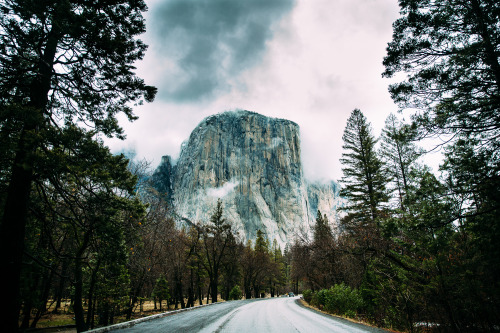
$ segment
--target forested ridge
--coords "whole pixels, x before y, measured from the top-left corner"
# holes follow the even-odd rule
[[[156,191],[145,162],[130,161],[122,155],[112,155],[99,136],[124,137],[116,117],[122,113],[134,121],[133,106],[154,100],[156,89],[134,75],[134,62],[142,59],[147,46],[136,37],[146,30],[142,13],[147,9],[143,0],[79,1],[4,0],[0,5],[0,217],[0,265],[3,275],[0,327],[8,333],[35,327],[46,311],[61,312],[63,301],[69,301],[78,332],[116,322],[116,318],[129,319],[150,299],[161,310],[164,305],[182,308],[220,300],[280,295],[287,292],[303,293],[305,300],[326,311],[403,331],[430,330],[448,332],[498,331],[500,326],[500,162],[500,4],[493,0],[448,1],[400,0],[401,16],[393,25],[394,33],[383,62],[386,77],[404,74],[404,80],[389,87],[390,94],[410,122],[390,114],[381,135],[377,139],[361,109],[352,110],[343,135],[341,194],[345,200],[339,232],[334,234],[326,217],[319,211],[311,233],[298,231],[294,241],[283,250],[259,230],[256,241],[243,243],[224,214],[224,204],[220,200],[204,221],[193,221],[181,228],[163,193]],[[438,173],[426,166],[421,141],[431,139],[445,154]]]

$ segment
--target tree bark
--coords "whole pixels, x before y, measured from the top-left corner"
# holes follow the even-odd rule
[[[38,65],[39,75],[32,83],[30,100],[29,104],[30,112],[21,131],[13,164],[11,170],[11,177],[8,187],[0,231],[0,267],[10,273],[4,275],[3,285],[6,286],[2,292],[2,300],[0,308],[0,321],[4,327],[5,331],[14,332],[18,330],[18,320],[21,303],[20,296],[20,281],[24,248],[25,229],[29,204],[31,186],[32,184],[34,163],[32,153],[38,143],[33,135],[43,124],[43,113],[47,106],[48,96],[50,89],[54,59],[59,41],[58,32],[52,31],[48,34],[46,47]]]
[[[90,241],[91,233],[89,230],[84,236],[84,238],[75,258],[74,263],[75,269],[74,276],[75,274],[74,291],[74,302],[73,306],[75,317],[77,332],[82,332],[87,330],[88,328],[85,322],[84,312],[83,307],[83,280],[82,261],[82,257]]]
[[[74,310],[77,332],[82,332],[87,330],[87,329],[84,317],[83,302],[83,276],[81,259],[77,258],[75,261],[75,266],[74,301],[74,307],[73,305]]]
[[[0,321],[4,326],[4,330],[10,332],[16,332],[18,329],[18,318],[21,305],[20,294],[20,280],[24,247],[25,229],[32,178],[32,167],[30,163],[26,164],[28,160],[27,133],[25,129],[21,134],[19,145],[20,147],[15,157],[14,164],[12,168],[11,179],[7,190],[7,194],[2,223],[0,230],[0,266],[2,270],[9,273],[3,275],[3,279],[2,302],[0,302]]]

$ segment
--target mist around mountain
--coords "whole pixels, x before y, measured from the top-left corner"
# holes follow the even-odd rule
[[[202,224],[208,221],[210,213],[219,198],[223,201],[226,217],[232,224],[234,229],[242,240],[255,239],[258,230],[263,231],[271,242],[275,240],[282,246],[293,241],[294,237],[300,234],[309,233],[319,210],[326,215],[333,229],[337,228],[337,214],[336,209],[340,203],[338,184],[333,181],[327,182],[309,181],[304,175],[301,153],[299,125],[289,120],[267,117],[251,111],[229,111],[205,118],[193,131],[188,140],[183,143],[179,159],[174,162],[170,156],[164,156],[154,173],[153,178],[156,189],[165,196],[179,220]]]

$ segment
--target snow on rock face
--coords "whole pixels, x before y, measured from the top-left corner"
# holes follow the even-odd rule
[[[171,167],[171,158],[164,157],[154,176],[157,187],[172,189],[170,196],[176,214],[191,221],[204,223],[208,221],[218,198],[223,201],[225,218],[232,223],[233,230],[239,233],[242,240],[255,239],[257,230],[262,230],[272,242],[275,238],[282,247],[287,243],[292,242],[295,235],[302,230],[309,231],[315,220],[317,208],[326,214],[331,222],[335,222],[335,209],[338,203],[338,187],[334,182],[327,185],[309,184],[304,178],[301,160],[299,126],[292,121],[266,117],[256,113],[247,111],[233,111],[219,114],[205,118],[192,132],[187,142],[183,144],[180,156],[175,167]]]

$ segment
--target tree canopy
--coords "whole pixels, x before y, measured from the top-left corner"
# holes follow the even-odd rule
[[[500,103],[500,65],[499,60],[500,28],[498,24],[500,17],[500,4],[493,0],[449,1],[439,0],[432,1],[405,0],[400,2],[402,16],[394,24],[393,40],[387,46],[387,54],[384,60],[385,69],[384,76],[391,77],[400,71],[408,75],[405,81],[391,85],[390,90],[393,99],[402,109],[411,108],[419,110],[414,117],[421,136],[448,134],[457,137],[473,137],[480,140],[484,149],[498,150],[498,137],[500,129],[499,107]]]
[[[63,0],[34,1],[30,0],[5,0],[0,5],[0,118],[2,161],[1,188],[5,190],[1,196],[0,265],[9,272],[5,297],[0,314],[2,321],[10,331],[16,331],[19,308],[19,287],[27,217],[33,181],[40,176],[39,169],[42,165],[43,155],[49,155],[53,147],[52,143],[58,135],[62,137],[67,128],[77,125],[95,136],[102,133],[107,136],[125,137],[116,117],[121,112],[130,120],[136,119],[132,109],[133,105],[153,100],[157,90],[134,75],[134,63],[144,56],[146,45],[136,37],[146,30],[142,14],[147,8],[143,0],[82,1]],[[75,147],[65,146],[68,151]]]
[[[382,162],[377,154],[375,145],[376,140],[372,132],[371,127],[366,118],[359,109],[354,109],[347,122],[343,137],[344,144],[343,147],[344,151],[341,159],[343,175],[341,182],[344,185],[339,194],[349,200],[343,209],[347,211],[353,218],[359,222],[365,223],[369,222],[374,223],[387,199],[386,186],[387,181],[385,176]]]

